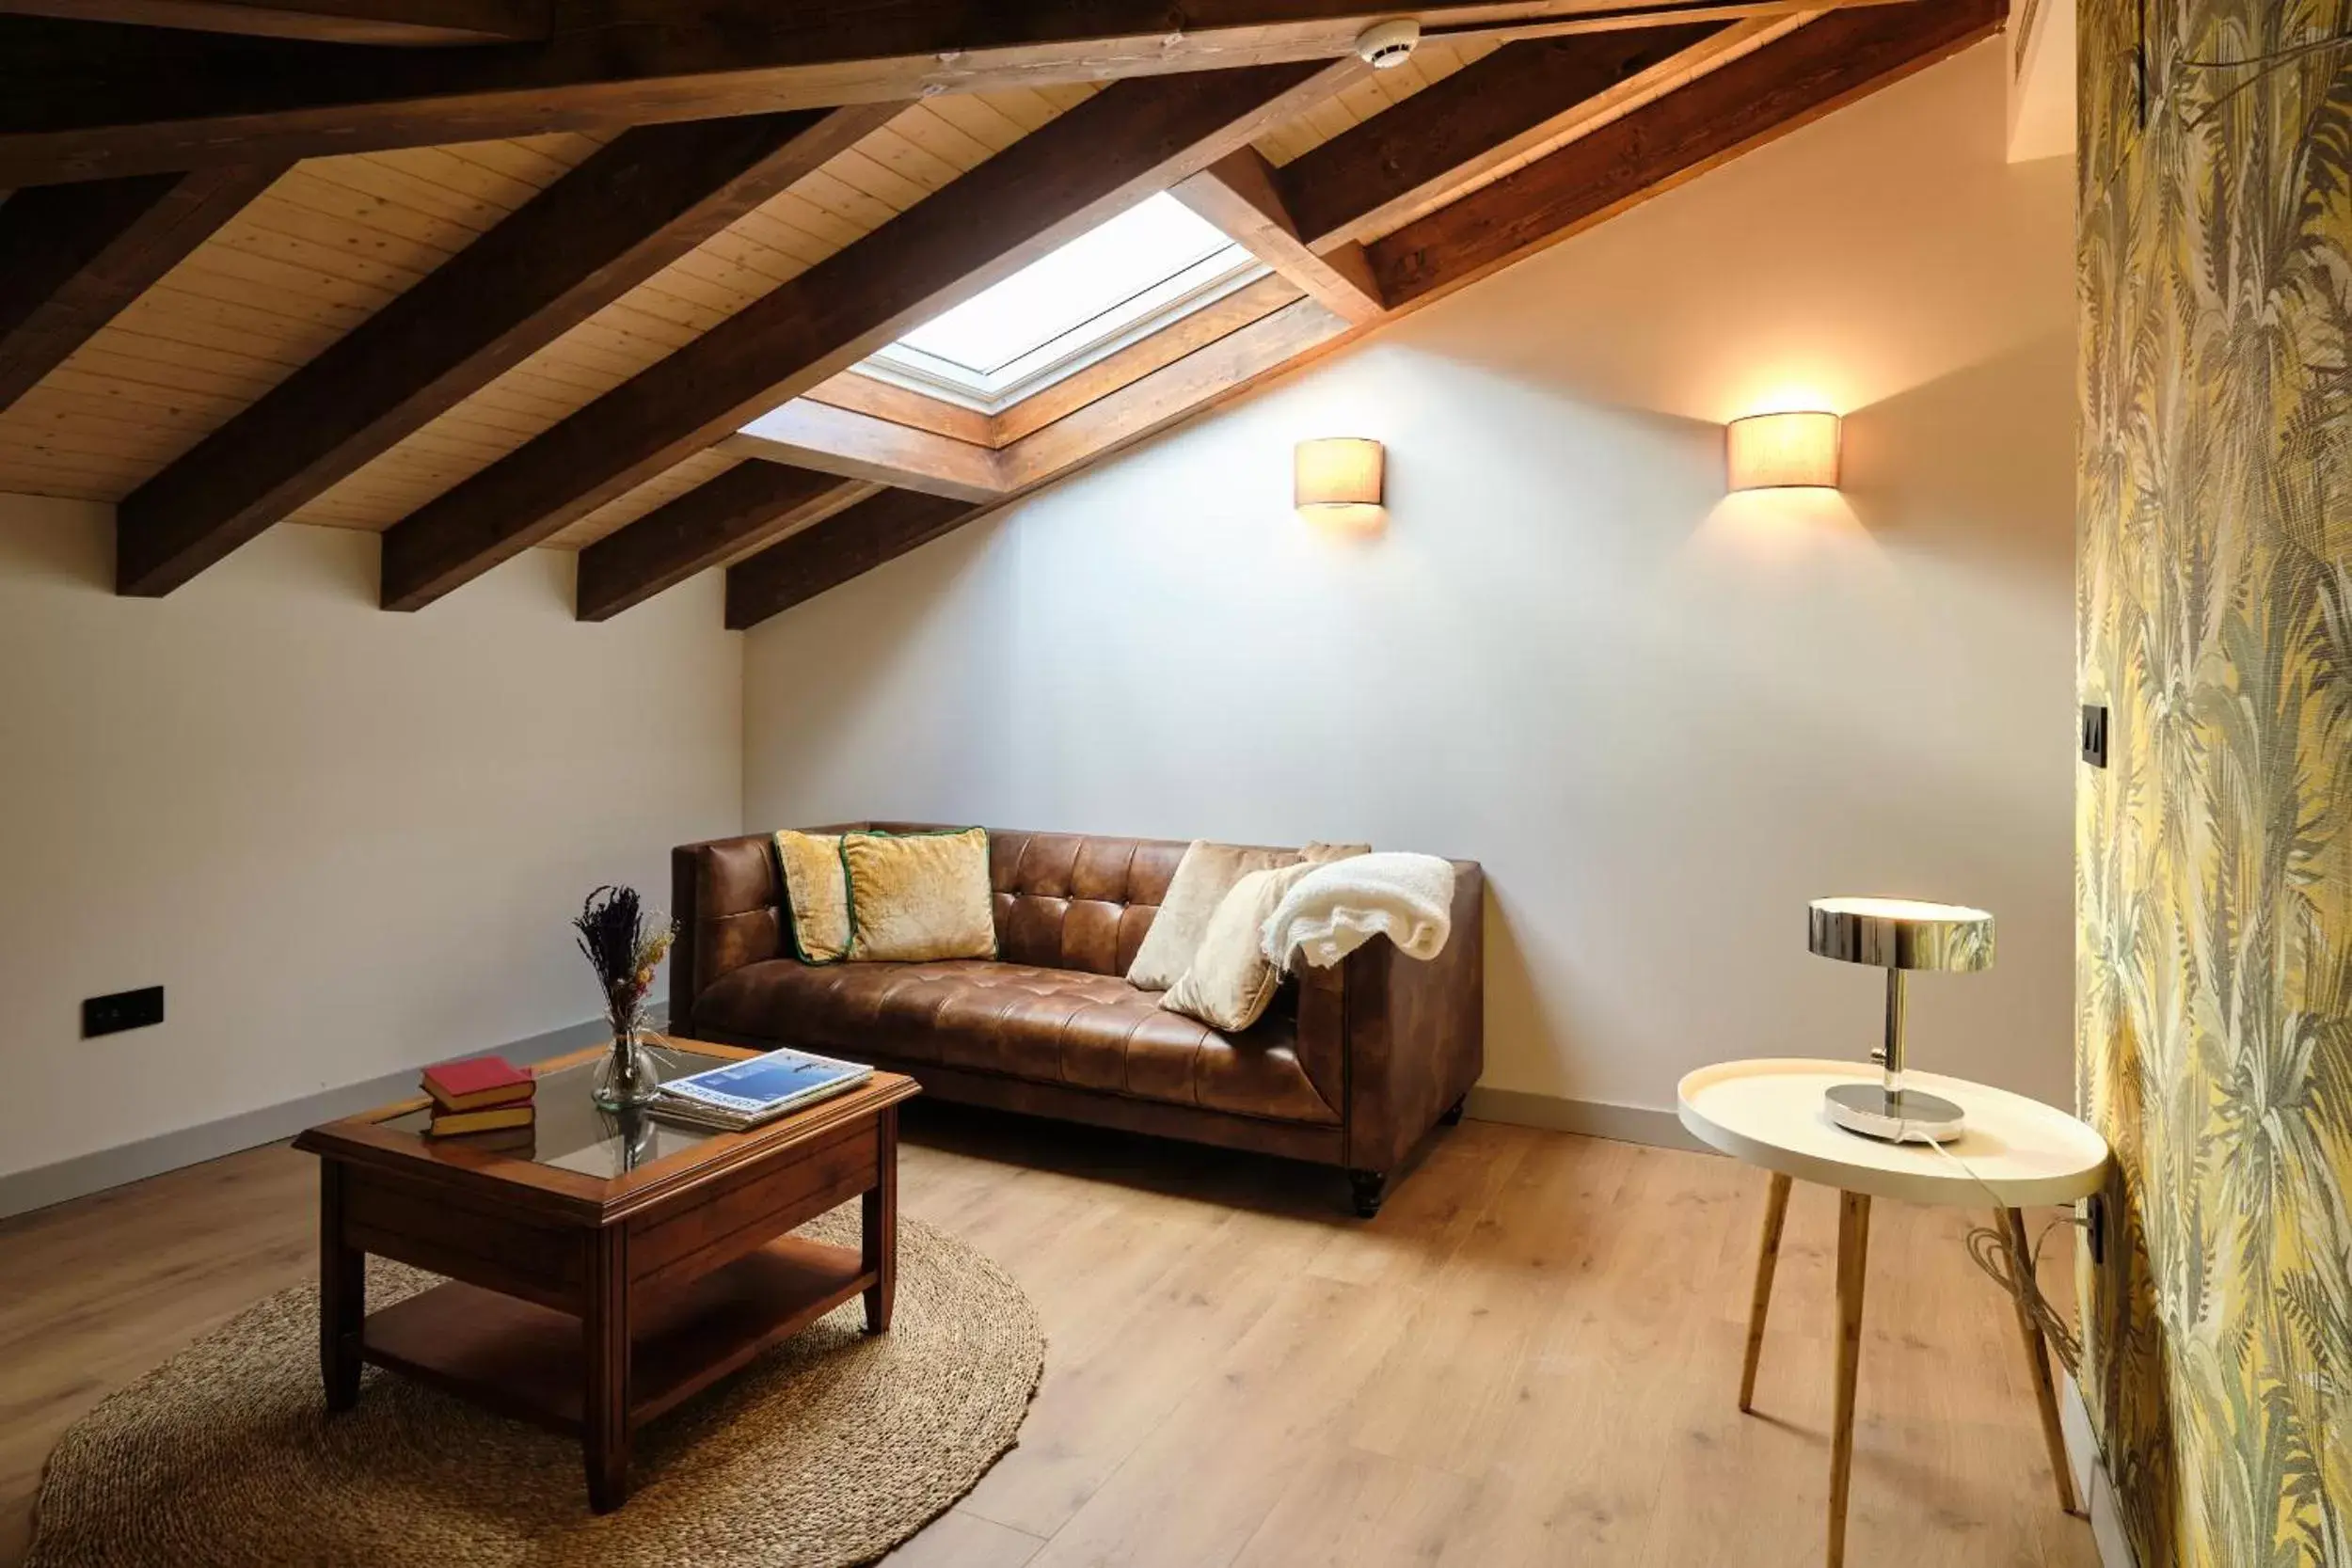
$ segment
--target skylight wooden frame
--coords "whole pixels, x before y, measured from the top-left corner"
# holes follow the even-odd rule
[[[1084,368],[1100,361],[1266,276],[1270,269],[1237,240],[1227,245],[1142,289],[1120,304],[1042,341],[993,372],[976,372],[899,340],[876,352],[858,367],[861,374],[993,417]],[[1136,300],[1161,295],[1136,314],[1126,313]]]

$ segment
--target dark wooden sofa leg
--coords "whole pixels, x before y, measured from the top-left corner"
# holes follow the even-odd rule
[[[1467,1096],[1456,1100],[1443,1111],[1438,1118],[1438,1124],[1444,1126],[1457,1126],[1464,1118]]]
[[[1388,1178],[1385,1172],[1352,1169],[1347,1172],[1356,1211],[1359,1217],[1368,1218],[1375,1216],[1381,1208]]]

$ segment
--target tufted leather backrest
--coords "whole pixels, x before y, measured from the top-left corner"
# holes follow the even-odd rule
[[[990,829],[991,872],[999,955],[1003,961],[1121,976],[1130,966],[1166,894],[1189,842]],[[925,831],[941,825],[882,822],[868,825],[891,832]]]
[[[989,833],[993,916],[1000,958],[1007,962],[1123,976],[1148,931],[1189,842],[990,829]],[[680,918],[679,950],[673,960],[674,1011],[735,967],[784,955],[781,878],[771,835],[761,834],[680,847],[674,854],[675,908]],[[876,821],[829,824],[807,831],[827,833],[864,829],[900,832],[937,831],[947,824]]]

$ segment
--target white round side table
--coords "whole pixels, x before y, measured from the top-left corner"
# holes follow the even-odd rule
[[[1884,1143],[1838,1128],[1823,1113],[1823,1093],[1835,1085],[1878,1082],[1879,1072],[1867,1063],[1810,1059],[1756,1059],[1720,1064],[1691,1072],[1677,1085],[1681,1124],[1708,1145],[1772,1173],[1754,1284],[1739,1407],[1750,1411],[1790,1184],[1799,1179],[1841,1190],[1836,1291],[1838,1327],[1826,1563],[1841,1568],[1852,1452],[1852,1429],[1871,1199],[1888,1197],[1926,1204],[1987,1205],[2021,1257],[2026,1249],[2023,1207],[2069,1203],[2100,1190],[2110,1152],[2100,1133],[2070,1115],[2030,1099],[1960,1079],[1911,1070],[1904,1082],[1961,1104],[1966,1131],[1940,1149],[1918,1144]],[[2040,1327],[2021,1303],[2016,1313],[2062,1508],[2078,1513],[2059,1425],[2056,1392]]]

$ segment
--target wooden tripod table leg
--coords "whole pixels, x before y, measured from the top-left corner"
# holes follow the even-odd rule
[[[1836,1400],[1833,1430],[1826,1562],[1829,1568],[1842,1568],[1853,1445],[1853,1421],[1866,1279],[1870,1198],[1867,1194],[1841,1192],[1836,1280],[1837,1323]]]
[[[1771,1177],[1766,1208],[1758,1249],[1738,1407],[1744,1413],[1753,1411],[1753,1397],[1791,1184],[1791,1177],[1774,1172]]]
[[[2081,1512],[2075,1496],[2060,1420],[2057,1396],[2041,1329],[2022,1298],[2011,1296],[2061,1510],[2074,1514]],[[2031,1265],[2030,1245],[2022,1211],[2010,1209],[1995,1212],[1995,1227],[2007,1237],[2018,1267],[2030,1277]]]

